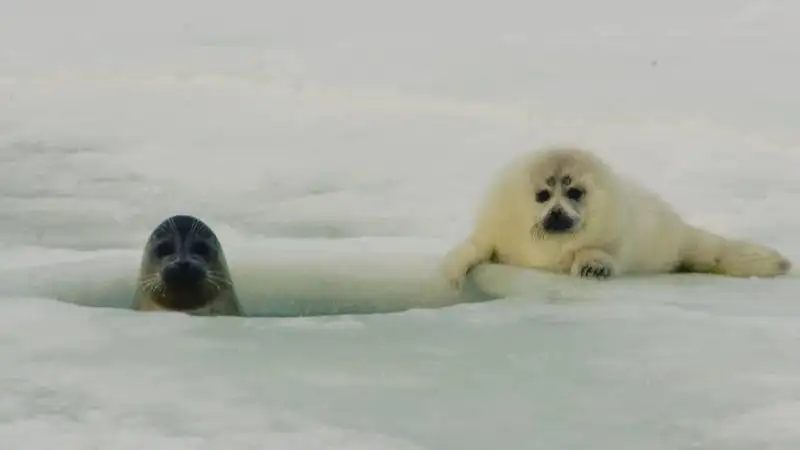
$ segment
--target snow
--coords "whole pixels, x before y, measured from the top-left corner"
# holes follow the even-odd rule
[[[778,280],[730,280],[711,277],[655,277],[598,284],[489,275],[502,299],[462,304],[428,302],[424,278],[437,257],[466,232],[476,202],[493,171],[518,152],[555,141],[585,145],[659,192],[694,223],[777,247],[795,261],[800,260],[800,217],[794,206],[800,196],[800,120],[798,4],[788,0],[679,0],[659,3],[628,0],[500,1],[409,0],[395,3],[342,0],[336,2],[188,1],[6,0],[0,18],[0,341],[0,442],[10,449],[116,449],[476,449],[794,449],[800,447],[800,308],[796,273]],[[280,263],[302,247],[302,259],[349,281],[370,270],[390,281],[395,295],[385,314],[281,317],[202,318],[171,314],[140,314],[124,309],[142,242],[155,224],[172,213],[195,213],[218,231],[252,313],[271,312],[258,297],[298,282],[279,275]],[[377,288],[372,281],[351,291],[363,304]]]

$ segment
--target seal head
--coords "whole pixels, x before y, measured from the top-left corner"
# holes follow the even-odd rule
[[[190,215],[176,215],[166,219],[153,230],[144,248],[139,278],[135,307],[140,310],[155,309],[177,311],[208,315],[223,314],[240,315],[240,307],[236,298],[222,247],[214,232],[202,221]]]

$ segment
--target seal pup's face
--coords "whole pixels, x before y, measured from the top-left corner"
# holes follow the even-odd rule
[[[541,238],[573,235],[585,229],[591,218],[592,212],[602,202],[604,188],[599,183],[603,178],[604,168],[596,157],[584,150],[565,148],[554,148],[542,152],[535,157],[529,167],[535,223],[531,230],[533,235]]]
[[[179,311],[190,311],[206,306],[216,298],[221,289],[230,287],[226,270],[226,266],[219,242],[211,229],[198,219],[191,216],[177,215],[164,220],[152,233],[145,247],[145,251],[140,287],[149,292],[152,300],[163,308]]]

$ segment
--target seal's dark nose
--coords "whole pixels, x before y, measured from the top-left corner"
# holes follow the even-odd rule
[[[544,218],[542,225],[546,231],[556,233],[569,231],[574,225],[574,221],[560,208],[555,208]]]
[[[204,280],[206,274],[204,269],[201,265],[190,261],[180,260],[170,264],[163,269],[162,274],[162,280],[167,286],[186,287],[194,285]]]

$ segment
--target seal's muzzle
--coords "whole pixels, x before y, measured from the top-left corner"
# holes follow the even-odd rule
[[[190,260],[178,260],[166,266],[162,271],[161,275],[163,282],[168,289],[188,289],[196,287],[206,280],[206,271],[203,266]]]
[[[546,231],[552,233],[561,233],[570,231],[574,227],[575,221],[561,208],[557,207],[554,208],[547,214],[542,222],[542,228]]]

